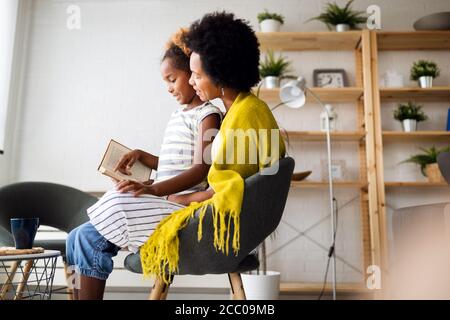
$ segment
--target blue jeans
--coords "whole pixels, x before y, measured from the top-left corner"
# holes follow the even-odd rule
[[[101,235],[90,222],[87,222],[74,229],[69,234],[66,243],[66,256],[67,264],[75,268],[75,272],[84,276],[96,278],[102,280],[106,280],[113,269],[113,263],[112,258],[117,255],[120,248],[110,242]]]

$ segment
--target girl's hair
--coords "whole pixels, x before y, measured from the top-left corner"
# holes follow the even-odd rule
[[[173,35],[170,40],[166,45],[166,50],[162,59],[162,61],[168,58],[171,60],[171,64],[177,69],[184,71],[190,74],[191,72],[189,63],[191,51],[187,46],[184,40],[185,36],[188,32],[188,29],[182,27],[178,32]]]

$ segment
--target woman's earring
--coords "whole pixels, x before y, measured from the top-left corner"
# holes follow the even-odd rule
[[[222,86],[221,91],[223,97],[224,95],[224,88]]]

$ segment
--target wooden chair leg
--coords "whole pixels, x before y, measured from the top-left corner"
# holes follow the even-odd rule
[[[167,298],[167,297],[169,290],[171,284],[172,284],[174,276],[172,275],[169,281],[169,284],[165,286],[165,290],[162,293],[160,300],[166,300]]]
[[[27,283],[34,261],[35,260],[28,260],[25,265],[21,281],[18,286],[16,292],[16,296],[15,294],[14,300],[18,300],[22,299],[22,297],[25,286]]]
[[[67,285],[67,287],[66,291],[68,295],[68,300],[74,300],[74,291],[72,288],[73,284],[71,283],[70,282],[70,278],[72,275],[73,274],[69,274],[67,262],[64,261],[64,272]]]
[[[149,297],[149,300],[162,300],[164,293],[167,297],[168,287],[169,287],[161,278],[157,277],[154,284]]]
[[[246,298],[240,273],[229,273],[228,276],[232,292],[232,299],[235,300],[246,300]]]
[[[13,261],[11,265],[8,277],[5,282],[2,286],[0,293],[0,300],[4,300],[8,292],[12,285],[12,283],[19,265],[20,263],[20,261]]]

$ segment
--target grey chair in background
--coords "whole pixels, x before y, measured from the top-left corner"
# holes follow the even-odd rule
[[[96,202],[97,198],[74,188],[59,184],[44,182],[21,182],[4,186],[0,188],[0,246],[14,246],[13,238],[10,232],[10,219],[16,217],[24,218],[35,217],[40,218],[40,225],[43,225],[56,228],[67,233],[88,220],[86,209]],[[66,248],[65,239],[59,240],[35,240],[34,246],[42,247],[48,250],[59,250],[62,256],[67,275],[67,266],[65,262],[65,250]]]
[[[448,152],[441,152],[438,156],[437,160],[438,164],[438,166],[444,178],[448,185],[450,185],[450,153]]]
[[[244,195],[240,218],[240,251],[236,257],[232,252],[228,255],[216,251],[213,245],[213,238],[212,217],[210,209],[208,209],[203,221],[203,237],[201,241],[197,242],[198,218],[198,211],[186,227],[179,232],[180,245],[179,250],[179,271],[176,275],[183,275],[228,274],[232,292],[234,299],[245,299],[245,294],[242,284],[240,273],[257,269],[259,265],[257,257],[250,253],[261,244],[276,228],[281,220],[287,199],[294,167],[294,160],[289,157],[281,159],[278,163],[279,167],[276,174],[268,175],[258,173],[246,179]],[[127,255],[124,263],[126,270],[137,273],[142,273],[141,263],[139,253]],[[169,289],[160,278],[156,280],[149,298],[153,300],[165,299]],[[230,239],[230,249],[232,248]]]

